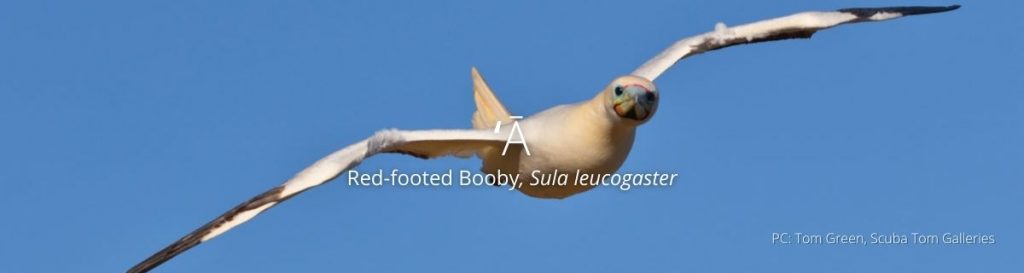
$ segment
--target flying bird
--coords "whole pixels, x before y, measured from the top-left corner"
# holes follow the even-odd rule
[[[128,272],[147,272],[190,248],[216,237],[263,212],[311,188],[328,182],[372,156],[382,153],[399,153],[426,159],[444,156],[479,157],[482,161],[481,171],[488,173],[518,173],[528,176],[534,171],[549,173],[557,170],[599,174],[614,173],[625,161],[631,149],[637,128],[651,119],[658,108],[660,93],[652,82],[680,60],[698,54],[731,46],[787,39],[810,38],[815,32],[843,24],[889,20],[906,16],[943,12],[958,9],[959,5],[939,7],[919,7],[852,8],[821,12],[804,12],[732,27],[719,23],[709,32],[679,40],[629,74],[615,79],[592,98],[578,103],[556,106],[519,121],[513,121],[510,112],[498,99],[476,69],[471,70],[476,111],[472,116],[472,129],[402,131],[392,129],[378,132],[370,137],[327,155],[282,184],[243,202],[132,267]],[[527,195],[540,198],[565,198],[594,187],[569,183],[565,186],[524,185],[517,189]],[[519,122],[521,136],[528,141],[528,145],[506,146],[514,127],[499,125]]]

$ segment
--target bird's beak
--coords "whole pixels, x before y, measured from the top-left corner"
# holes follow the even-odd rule
[[[649,117],[653,111],[656,104],[656,94],[640,86],[628,86],[624,88],[624,94],[615,99],[614,104],[614,110],[620,117],[633,119],[639,121],[643,121]]]

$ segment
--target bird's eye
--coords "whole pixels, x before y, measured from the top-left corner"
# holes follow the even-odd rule
[[[621,96],[623,91],[621,86],[616,86],[614,90],[615,97],[616,96]]]

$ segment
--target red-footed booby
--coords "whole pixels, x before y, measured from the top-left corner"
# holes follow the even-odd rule
[[[518,173],[528,177],[532,171],[552,172],[557,170],[598,174],[614,173],[624,163],[631,149],[637,127],[650,120],[656,112],[660,95],[653,81],[679,60],[698,54],[735,45],[798,38],[809,38],[817,31],[843,24],[889,20],[906,16],[951,11],[960,7],[955,5],[944,7],[912,7],[856,8],[825,12],[807,12],[731,27],[718,23],[713,31],[680,40],[627,75],[615,79],[592,98],[579,103],[556,106],[519,121],[522,136],[530,145],[506,147],[513,126],[490,130],[497,125],[513,123],[512,117],[474,67],[472,73],[474,96],[477,110],[472,117],[473,129],[405,131],[385,130],[330,154],[300,172],[286,182],[244,202],[164,248],[130,269],[130,273],[147,272],[190,248],[216,237],[263,212],[311,188],[328,182],[371,156],[381,153],[401,153],[423,158],[433,158],[450,155],[480,157],[484,173]],[[543,198],[564,198],[594,187],[570,184],[570,186],[523,186],[517,189],[529,196]]]

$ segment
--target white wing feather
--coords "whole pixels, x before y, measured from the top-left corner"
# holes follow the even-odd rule
[[[718,23],[713,31],[679,40],[656,56],[644,63],[630,74],[643,77],[653,81],[677,62],[682,59],[705,52],[735,45],[787,39],[810,38],[814,32],[843,24],[862,22],[883,21],[913,15],[943,12],[958,9],[959,5],[943,7],[898,7],[876,8],[855,8],[826,12],[804,12],[732,27],[727,27],[722,23]]]
[[[371,137],[332,153],[303,170],[284,183],[246,201],[192,232],[133,267],[128,272],[146,272],[179,254],[201,243],[209,240],[251,219],[268,209],[304,191],[332,180],[345,171],[355,167],[365,159],[379,153],[402,153],[424,158],[431,158],[448,155],[470,155],[484,147],[502,146],[506,138],[489,130],[435,130],[413,131],[383,130]]]

